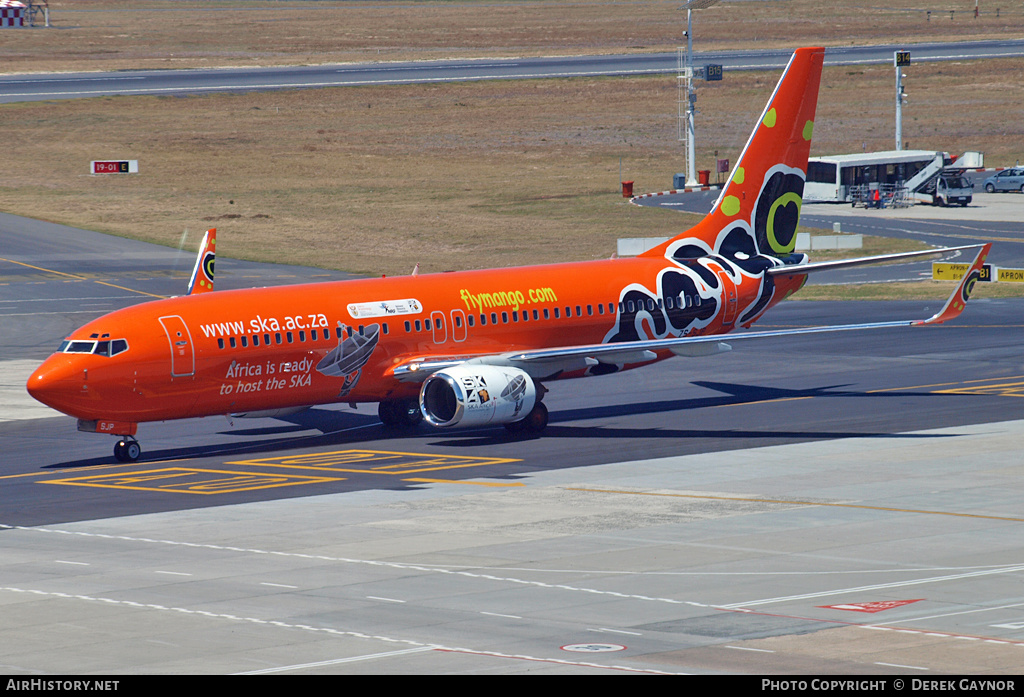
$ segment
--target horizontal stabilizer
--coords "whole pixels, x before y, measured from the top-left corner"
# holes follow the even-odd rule
[[[881,264],[907,260],[923,258],[931,256],[938,256],[970,249],[978,249],[978,245],[963,246],[890,254],[839,260],[791,265],[774,267],[767,269],[767,273],[774,276],[799,275],[820,271],[824,271],[868,265]]]

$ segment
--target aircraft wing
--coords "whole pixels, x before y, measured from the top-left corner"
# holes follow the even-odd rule
[[[389,371],[401,381],[421,382],[435,371],[465,363],[496,365],[519,368],[538,380],[553,376],[560,372],[583,369],[601,364],[640,363],[655,360],[658,351],[670,351],[680,356],[696,357],[731,350],[730,342],[789,336],[939,324],[957,317],[963,310],[971,292],[980,275],[980,269],[992,246],[988,244],[953,249],[979,249],[973,262],[942,308],[929,318],[737,333],[724,335],[677,337],[618,343],[583,345],[526,350],[487,355],[413,358],[398,364]]]

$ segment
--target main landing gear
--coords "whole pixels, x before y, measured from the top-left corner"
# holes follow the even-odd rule
[[[378,412],[379,417],[385,426],[392,427],[408,428],[417,425],[423,418],[417,399],[387,400],[379,403]]]
[[[137,461],[141,454],[141,447],[138,441],[132,436],[126,436],[117,442],[114,448],[114,456],[120,462],[133,462]]]
[[[508,432],[515,434],[539,434],[547,427],[549,415],[546,407],[542,402],[537,401],[534,406],[524,419],[514,422],[503,424]]]

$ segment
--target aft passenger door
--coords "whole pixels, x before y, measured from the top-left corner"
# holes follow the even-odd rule
[[[168,338],[171,354],[171,377],[182,377],[193,376],[195,371],[194,349],[188,328],[180,316],[167,316],[158,318]]]

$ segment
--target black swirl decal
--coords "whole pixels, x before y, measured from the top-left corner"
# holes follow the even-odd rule
[[[771,176],[759,195],[753,221],[759,251],[776,255],[789,254],[794,250],[801,206],[804,181],[800,175],[777,172]]]

